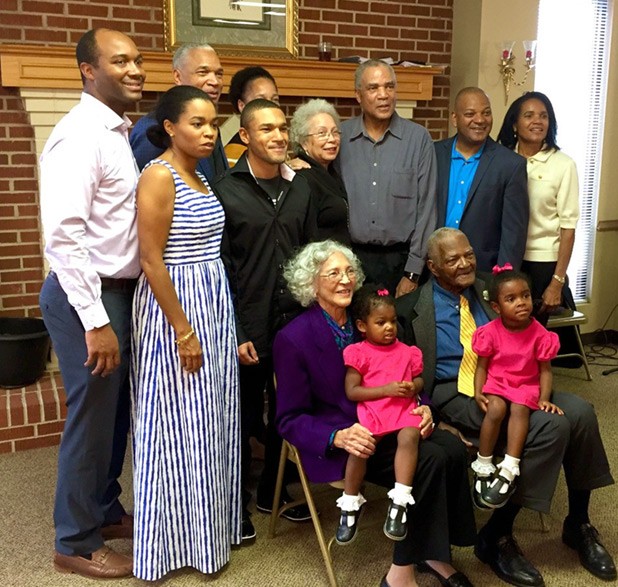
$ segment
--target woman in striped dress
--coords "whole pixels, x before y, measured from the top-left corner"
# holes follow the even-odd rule
[[[155,112],[158,124],[149,131],[149,140],[167,150],[144,169],[137,188],[138,228],[142,270],[133,305],[132,413],[133,419],[135,517],[134,544],[134,573],[139,579],[156,580],[171,571],[188,565],[204,573],[214,573],[229,561],[231,545],[241,542],[239,418],[237,347],[229,288],[219,252],[225,213],[203,176],[195,172],[196,161],[211,154],[217,135],[215,106],[203,91],[189,86],[176,86],[163,95]]]

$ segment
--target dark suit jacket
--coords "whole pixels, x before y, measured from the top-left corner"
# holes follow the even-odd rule
[[[488,138],[472,183],[459,228],[466,234],[475,252],[479,271],[490,272],[495,263],[502,265],[508,262],[518,269],[523,259],[527,237],[529,211],[526,159]],[[435,143],[438,172],[438,227],[444,226],[447,206],[451,161],[451,152],[456,136]]]
[[[417,346],[422,350],[424,369],[422,375],[426,391],[431,395],[434,387],[436,367],[437,346],[435,310],[433,295],[433,286],[434,280],[430,279],[429,281],[410,294],[397,298],[396,303],[397,314],[400,327],[399,338],[407,344]],[[485,282],[478,278],[473,285],[479,301],[490,320],[497,316],[487,301],[484,300],[483,292],[486,288]]]
[[[277,380],[277,409],[276,424],[281,436],[297,447],[301,454],[306,474],[312,482],[331,482],[343,479],[348,453],[340,449],[329,450],[328,445],[331,434],[335,430],[349,427],[357,421],[356,404],[346,398],[344,383],[346,370],[341,353],[320,307],[316,304],[285,326],[275,337],[273,349],[274,368]]]

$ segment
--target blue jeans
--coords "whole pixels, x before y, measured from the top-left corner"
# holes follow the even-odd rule
[[[56,551],[68,555],[88,554],[103,546],[100,527],[118,521],[125,512],[118,499],[122,489],[118,481],[123,466],[130,420],[129,385],[131,309],[133,289],[109,289],[102,292],[102,299],[120,346],[121,364],[111,375],[104,377],[91,375],[92,367],[84,367],[87,356],[84,329],[76,312],[70,304],[54,273],[45,280],[39,297],[42,314],[58,359],[66,394],[67,416],[59,452],[54,518],[56,533]]]

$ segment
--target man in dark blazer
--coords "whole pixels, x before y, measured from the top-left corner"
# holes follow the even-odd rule
[[[223,88],[223,69],[217,53],[210,45],[203,43],[186,43],[179,47],[174,53],[172,65],[172,73],[175,85],[190,85],[202,90],[210,97],[216,108]],[[163,150],[151,143],[147,136],[148,129],[154,126],[156,122],[153,111],[139,119],[132,129],[130,136],[130,142],[138,167],[141,171],[147,163],[160,156]],[[219,132],[212,155],[198,160],[196,170],[203,174],[211,185],[228,169],[227,160]]]
[[[459,229],[466,234],[476,254],[479,270],[490,271],[495,264],[511,263],[515,268],[519,268],[523,259],[527,235],[529,212],[526,163],[524,158],[489,138],[493,122],[490,102],[484,91],[473,87],[461,90],[457,95],[451,120],[458,133],[453,137],[435,143],[438,172],[438,227],[446,226]]]
[[[488,564],[499,577],[513,585],[530,586],[544,586],[542,576],[523,555],[513,537],[513,523],[522,506],[548,513],[561,466],[564,467],[569,499],[568,515],[564,522],[562,539],[565,544],[577,550],[582,565],[593,574],[606,580],[616,579],[616,569],[612,558],[600,542],[598,534],[587,517],[591,490],[609,485],[613,482],[593,407],[586,401],[572,394],[553,392],[551,401],[563,409],[564,416],[538,410],[531,413],[528,436],[521,461],[521,473],[517,490],[509,502],[501,509],[496,509],[486,525],[480,531],[475,553],[480,560]],[[433,278],[416,291],[397,300],[397,312],[402,328],[400,335],[405,343],[418,345],[423,352],[424,368],[422,376],[434,406],[445,420],[478,446],[478,438],[483,415],[474,398],[457,392],[457,376],[463,350],[459,342],[459,299],[462,294],[468,299],[477,327],[496,317],[486,300],[485,283],[476,277],[476,257],[469,241],[461,231],[443,227],[432,234],[428,242],[428,266]]]

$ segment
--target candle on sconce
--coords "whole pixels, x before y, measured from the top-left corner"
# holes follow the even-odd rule
[[[502,59],[506,60],[509,59],[510,55],[510,51],[506,49],[504,49],[502,53]]]

